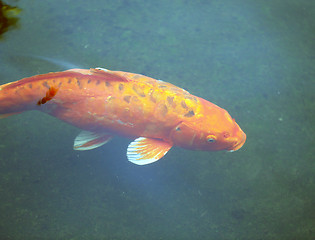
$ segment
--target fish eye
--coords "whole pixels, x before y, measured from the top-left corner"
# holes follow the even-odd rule
[[[216,141],[216,137],[214,135],[211,135],[207,136],[207,141],[210,143],[214,143]]]
[[[181,131],[181,128],[180,127],[176,127],[175,130],[177,131]]]

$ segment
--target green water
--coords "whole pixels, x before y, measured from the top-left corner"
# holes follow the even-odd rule
[[[22,9],[18,16],[19,27],[6,31],[0,41],[0,82],[5,83],[40,73],[62,70],[66,67],[34,57],[41,56],[75,64],[81,68],[98,67],[140,73],[175,84],[228,110],[247,135],[247,143],[235,153],[219,152],[200,152],[174,148],[162,160],[147,166],[137,166],[128,162],[125,153],[130,140],[119,138],[96,150],[81,152],[71,150],[73,141],[79,130],[42,113],[30,112],[0,120],[0,240],[33,239],[215,239],[234,240],[297,239],[310,240],[315,239],[315,61],[315,2],[307,0],[212,0],[136,1],[76,0],[32,1],[6,1]]]

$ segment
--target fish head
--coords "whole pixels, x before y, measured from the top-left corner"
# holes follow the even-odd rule
[[[204,110],[199,114],[188,120],[183,119],[180,123],[171,130],[170,138],[174,145],[188,149],[197,150],[211,151],[226,150],[231,152],[240,149],[244,144],[246,140],[246,135],[243,131],[227,111],[203,99],[204,103],[203,105]]]

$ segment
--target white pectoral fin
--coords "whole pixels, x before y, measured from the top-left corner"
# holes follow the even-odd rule
[[[104,133],[98,133],[86,131],[81,131],[77,137],[75,138],[74,143],[73,149],[76,150],[89,150],[94,149],[103,145],[110,141],[112,137],[111,135]]]
[[[129,161],[135,164],[140,165],[144,165],[152,163],[158,160],[164,156],[170,149],[172,146],[171,144],[166,142],[162,140],[155,139],[142,137],[139,137],[129,144],[128,148],[127,149],[127,157]]]

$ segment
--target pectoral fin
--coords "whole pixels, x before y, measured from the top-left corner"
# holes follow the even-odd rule
[[[161,140],[142,137],[139,137],[129,144],[128,148],[127,149],[127,157],[129,161],[135,164],[139,165],[143,165],[152,163],[158,160],[164,156],[170,149],[172,145],[166,142]]]
[[[101,146],[105,144],[111,140],[112,136],[108,134],[91,132],[87,131],[81,131],[74,141],[74,147],[73,145],[74,150],[90,150]]]

